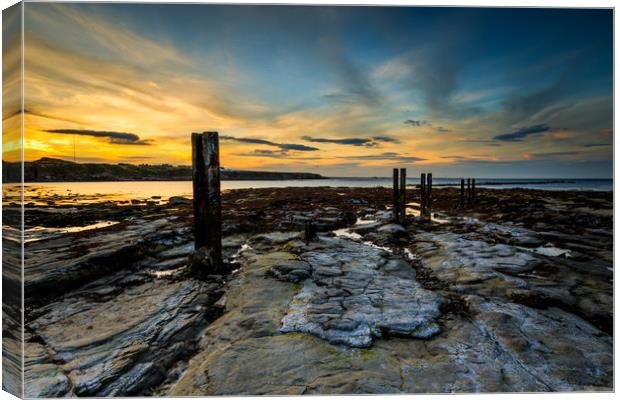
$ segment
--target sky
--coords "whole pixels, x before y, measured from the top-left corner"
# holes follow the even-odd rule
[[[613,18],[611,10],[561,9],[350,7],[26,3],[24,21],[25,159],[52,157],[74,160],[86,162],[191,164],[190,132],[219,131],[222,166],[232,169],[317,172],[327,176],[391,176],[392,167],[407,167],[410,175],[428,171],[439,177],[610,178],[613,173]],[[17,111],[4,108],[3,120],[10,120]]]

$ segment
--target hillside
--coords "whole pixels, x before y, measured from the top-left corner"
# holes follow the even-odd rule
[[[44,157],[38,160],[24,163],[24,178],[26,182],[92,181],[116,181],[120,180],[137,181],[146,181],[191,180],[191,166],[175,166],[167,164],[155,165],[147,165],[91,163],[77,163],[64,160]],[[322,175],[310,173],[284,172],[250,171],[221,169],[221,180],[276,180],[299,179],[324,179]],[[3,161],[3,183],[20,182],[20,164],[16,162],[9,162]]]

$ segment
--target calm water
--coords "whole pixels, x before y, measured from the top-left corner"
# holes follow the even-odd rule
[[[104,200],[118,200],[147,199],[160,196],[162,201],[172,196],[182,196],[191,197],[192,191],[192,185],[190,181],[120,181],[118,182],[75,182],[35,183],[26,185],[25,196],[25,202],[32,202],[39,203],[46,200],[53,200],[57,204],[73,202],[98,202]],[[488,188],[522,188],[552,190],[591,190],[604,191],[613,190],[613,179],[569,179],[561,180],[539,179],[477,179],[477,186]],[[388,187],[392,185],[392,178],[333,178],[316,180],[246,181],[222,181],[221,186],[223,190],[248,188],[291,187],[317,187],[321,186],[342,187],[368,187],[383,186]],[[4,203],[17,201],[11,188],[16,185],[3,185]],[[455,185],[460,184],[460,179],[450,178],[433,178],[434,185]],[[419,177],[407,179],[408,184],[413,185],[419,184]]]

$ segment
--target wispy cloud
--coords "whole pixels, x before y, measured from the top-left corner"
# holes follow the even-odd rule
[[[345,138],[341,139],[325,138],[318,138],[307,136],[303,136],[302,139],[309,142],[322,143],[329,143],[345,145],[360,146],[372,146],[373,144],[372,139],[364,138]]]
[[[321,39],[322,51],[323,57],[334,73],[338,80],[340,86],[338,91],[326,94],[324,97],[332,100],[341,101],[347,101],[352,100],[363,103],[368,106],[379,106],[383,101],[383,97],[379,90],[374,85],[367,72],[354,63],[347,54],[345,49],[339,38],[326,36]]]
[[[529,155],[536,158],[548,158],[559,157],[570,156],[581,155],[582,153],[583,152],[575,151],[558,151],[554,152],[548,152],[530,153]]]
[[[419,157],[404,155],[394,152],[384,152],[384,153],[373,155],[342,156],[337,158],[343,159],[370,160],[385,161],[387,160],[392,161],[411,162],[424,161],[427,159]]]
[[[429,126],[432,124],[430,123],[425,120],[418,120],[408,119],[404,121],[404,124],[414,127]]]
[[[524,140],[526,137],[546,132],[550,130],[550,127],[545,124],[533,125],[535,126],[525,127],[521,128],[516,131],[502,134],[494,136],[495,140],[511,142]]]
[[[244,143],[264,145],[276,147],[286,151],[290,150],[299,151],[318,151],[319,149],[315,147],[312,147],[300,144],[278,143],[264,139],[256,138],[241,138],[229,136],[220,136],[220,139],[225,140],[234,141]]]
[[[400,143],[400,140],[396,138],[388,136],[375,136],[374,135],[373,140],[380,142],[393,143]]]
[[[324,159],[323,157],[305,156],[301,156],[295,155],[285,150],[277,150],[277,151],[262,149],[257,149],[252,152],[248,153],[236,153],[235,156],[246,157],[272,158],[280,159],[295,160],[320,160]]]
[[[103,138],[107,138],[109,143],[113,144],[128,145],[152,145],[152,140],[141,140],[137,134],[124,132],[104,131],[85,130],[75,129],[52,129],[45,132],[60,134],[80,135]]]
[[[370,138],[366,138],[354,137],[338,139],[339,138],[322,138],[307,136],[303,136],[302,139],[309,142],[320,143],[327,143],[343,145],[348,145],[362,147],[375,147],[379,145],[379,142],[392,143],[399,143],[398,139],[388,136],[377,136]]]
[[[502,143],[498,143],[493,140],[489,139],[471,139],[461,138],[457,140],[459,141],[458,142],[464,143],[468,143],[481,144],[494,147],[500,147]]]

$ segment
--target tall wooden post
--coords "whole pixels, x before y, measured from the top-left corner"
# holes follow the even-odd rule
[[[471,203],[474,204],[476,200],[476,189],[475,184],[476,186],[476,182],[475,178],[472,178],[472,184],[471,199]]]
[[[406,169],[401,167],[400,172],[400,194],[399,198],[400,212],[400,223],[404,225],[406,221],[406,202],[407,204],[406,197]]]
[[[207,236],[206,230],[207,222],[207,210],[208,198],[205,193],[206,187],[206,177],[202,137],[202,134],[196,133],[192,133],[192,167],[193,189],[194,228],[194,246],[195,250],[205,245]]]
[[[393,171],[393,218],[394,222],[399,222],[399,209],[400,211],[399,202],[399,172],[397,168],[394,168]]]
[[[467,204],[470,205],[471,203],[471,178],[467,178]]]
[[[465,180],[463,179],[461,179],[460,188],[460,197],[459,204],[460,208],[464,208],[465,198]]]
[[[426,212],[426,175],[425,173],[421,173],[420,182],[420,216],[425,216]]]
[[[427,197],[426,201],[427,215],[430,220],[432,213],[432,173],[428,173],[427,176],[426,193]]]
[[[222,226],[221,207],[220,184],[219,141],[217,132],[206,132],[202,133],[192,133],[192,161],[193,193],[195,250],[206,248],[207,260],[214,272],[222,269],[222,255],[221,232]]]

